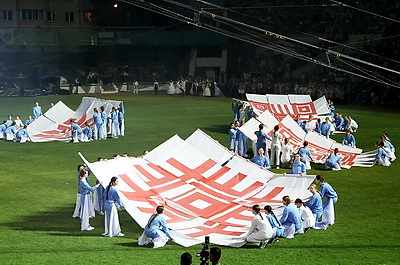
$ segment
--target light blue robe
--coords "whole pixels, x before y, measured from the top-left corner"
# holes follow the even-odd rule
[[[154,240],[155,238],[159,237],[158,233],[156,232],[159,230],[165,233],[167,237],[171,238],[164,216],[161,214],[157,215],[150,225],[149,224],[151,220],[155,214],[154,214],[149,218],[148,222],[145,227],[144,231],[146,235]]]
[[[297,208],[294,203],[291,203],[287,206],[286,206],[283,212],[281,219],[280,218],[280,223],[283,225],[289,226],[293,224],[295,225],[295,230],[297,231],[301,229],[302,229],[302,222],[300,214]]]
[[[345,145],[353,147],[356,146],[356,141],[354,135],[351,134],[349,135],[346,134],[344,137],[343,142],[341,142]]]
[[[300,158],[301,162],[306,163],[307,159],[307,157],[312,161],[313,159],[311,155],[310,150],[306,147],[300,147],[298,151],[299,155],[300,153]]]
[[[326,160],[325,165],[331,169],[333,169],[337,168],[341,166],[340,155],[336,155],[333,153],[331,153]]]
[[[33,112],[34,118],[37,118],[42,115],[42,108],[40,106],[37,106],[33,107]]]
[[[250,160],[250,161],[258,165],[267,169],[270,169],[271,168],[269,160],[266,156],[262,156],[262,157],[258,155],[254,157]]]
[[[272,228],[276,228],[276,235],[274,236],[278,237],[282,236],[284,233],[285,229],[279,222],[279,220],[275,219],[273,215],[271,214],[269,214],[265,216],[267,217],[267,218],[270,223]]]
[[[305,175],[306,173],[306,166],[303,162],[299,161],[301,162],[293,162],[292,167],[292,171],[289,171],[288,174],[300,174],[298,175],[302,174]]]

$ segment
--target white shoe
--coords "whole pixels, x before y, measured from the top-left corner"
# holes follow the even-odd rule
[[[122,233],[120,233],[116,236],[119,237],[123,237],[125,235]]]
[[[94,227],[90,226],[85,230],[88,231],[94,230]]]
[[[107,237],[108,235],[108,233],[103,233],[100,235]]]
[[[276,166],[276,169],[280,169],[280,167],[278,166]]]

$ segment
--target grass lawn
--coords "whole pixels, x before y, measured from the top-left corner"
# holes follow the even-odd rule
[[[100,235],[104,229],[103,216],[98,216],[90,221],[96,230],[80,232],[79,220],[71,218],[76,198],[76,166],[82,162],[76,153],[81,152],[90,161],[95,161],[100,156],[107,158],[126,152],[133,156],[141,155],[144,150],[151,150],[176,133],[184,139],[199,128],[223,144],[228,145],[228,125],[232,120],[231,101],[226,98],[210,98],[119,94],[100,97],[107,99],[124,100],[126,135],[118,139],[77,144],[56,142],[19,144],[5,141],[0,141],[0,194],[2,201],[0,208],[0,264],[88,264],[92,263],[133,264],[179,264],[179,255],[186,251],[194,255],[201,250],[201,244],[186,248],[171,242],[161,249],[139,247],[136,240],[143,231],[126,212],[120,212],[120,221],[125,238],[105,238]],[[400,264],[400,230],[396,225],[400,217],[399,196],[400,187],[399,183],[400,169],[397,159],[391,167],[353,168],[336,172],[324,171],[322,165],[316,165],[308,174],[322,174],[338,193],[339,199],[336,205],[336,223],[326,231],[312,230],[291,240],[285,239],[262,250],[250,245],[240,249],[222,247],[222,264],[362,264]],[[400,110],[366,106],[336,106],[338,112],[352,115],[361,127],[356,134],[357,146],[367,151],[373,150],[375,142],[383,130],[388,131],[394,146],[400,148]],[[44,112],[51,102],[63,101],[66,105],[75,110],[81,101],[80,95],[28,98],[0,98],[0,113],[2,121],[9,115],[20,115],[23,121],[31,114],[34,101],[40,101]],[[341,141],[343,134],[332,136],[336,140]],[[193,264],[200,264],[195,256]],[[284,173],[284,168],[273,172]]]

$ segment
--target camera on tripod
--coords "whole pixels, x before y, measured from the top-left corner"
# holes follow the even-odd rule
[[[208,265],[209,263],[209,254],[210,254],[208,250],[209,249],[209,245],[210,241],[209,240],[209,236],[205,236],[205,242],[203,243],[203,247],[200,253],[197,253],[196,256],[200,257],[200,265]]]

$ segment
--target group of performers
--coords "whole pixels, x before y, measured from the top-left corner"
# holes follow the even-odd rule
[[[102,186],[102,182],[96,181],[96,185],[91,186],[89,176],[92,172],[83,165],[78,165],[78,189],[75,209],[72,218],[80,217],[80,229],[83,231],[90,231],[95,228],[89,224],[90,218],[95,217],[95,211],[104,216],[105,222],[105,230],[102,236],[109,237],[120,237],[124,236],[121,230],[119,220],[118,211],[124,210],[125,206],[120,197],[118,189],[116,187],[118,184],[118,177],[112,177],[106,189]],[[164,206],[161,205],[156,207],[156,213],[151,216],[138,243],[142,246],[153,243],[154,248],[162,247],[170,240],[174,241],[169,233],[164,214]],[[100,158],[97,160],[101,161],[104,159]],[[113,157],[118,159],[118,156]],[[128,157],[124,155],[123,157]]]
[[[103,140],[107,139],[107,134],[111,133],[112,138],[117,138],[120,136],[124,136],[125,129],[124,116],[125,110],[122,104],[119,108],[115,107],[112,108],[111,113],[107,114],[105,110],[104,106],[100,107],[100,112],[97,107],[93,109],[93,120],[94,126],[92,126],[86,121],[83,128],[73,119],[70,120],[71,128],[71,134],[72,142],[84,142],[96,140]]]
[[[99,212],[100,214],[105,216],[105,232],[101,235],[108,237],[120,237],[125,235],[121,232],[117,210],[124,210],[124,205],[119,196],[118,190],[115,188],[118,184],[118,177],[112,177],[107,187],[104,189],[101,182],[97,181],[95,186],[90,186],[89,176],[92,172],[90,170],[84,167],[84,165],[79,165],[77,178],[78,180],[78,188],[76,206],[72,217],[80,217],[80,226],[82,231],[90,231],[95,228],[89,224],[89,219],[95,217],[95,210]],[[92,192],[94,193],[92,198]]]
[[[312,184],[309,188],[311,195],[305,203],[299,197],[294,201],[288,196],[282,197],[282,202],[285,207],[282,216],[278,219],[274,213],[272,207],[267,204],[264,208],[264,215],[261,211],[260,205],[253,205],[252,212],[255,216],[251,222],[251,226],[244,239],[242,245],[250,242],[258,244],[260,248],[265,248],[267,244],[277,242],[280,237],[291,239],[298,234],[303,234],[310,229],[321,229],[326,230],[329,225],[333,225],[335,220],[334,209],[334,204],[338,201],[338,196],[330,184],[327,183],[322,176],[317,175],[315,181],[320,187],[321,191],[319,192],[316,185]],[[326,201],[323,203],[323,198]]]
[[[12,115],[9,115],[7,119],[0,125],[0,139],[4,139],[4,140],[17,142],[24,143],[32,140],[27,130],[28,126],[37,118],[42,115],[42,109],[39,103],[35,102],[33,109],[33,116],[28,115],[28,117],[24,124],[17,114],[14,121]]]

